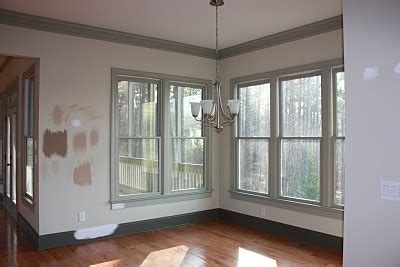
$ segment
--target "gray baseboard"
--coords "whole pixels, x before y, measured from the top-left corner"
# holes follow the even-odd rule
[[[38,242],[37,244],[38,250],[42,250],[52,248],[83,243],[94,240],[106,239],[121,236],[138,233],[157,230],[160,229],[177,226],[196,223],[211,220],[215,220],[219,219],[219,209],[212,209],[203,211],[160,218],[127,223],[120,224],[113,234],[103,237],[87,240],[78,240],[74,238],[74,231],[63,232],[39,236]]]
[[[212,209],[203,211],[166,217],[126,223],[120,224],[114,233],[110,235],[93,239],[77,240],[74,236],[75,231],[71,231],[51,234],[39,236],[30,224],[20,215],[18,217],[18,223],[21,228],[33,242],[38,250],[42,250],[59,247],[84,243],[95,240],[107,239],[132,234],[157,230],[172,227],[219,219],[227,221],[231,223],[238,224],[272,234],[286,237],[302,245],[314,245],[337,251],[342,251],[343,247],[343,238],[293,226],[264,219],[222,209]]]
[[[220,218],[229,222],[242,225],[251,228],[263,231],[268,233],[286,237],[301,244],[308,245],[314,245],[326,248],[331,250],[342,251],[343,249],[343,238],[306,229],[260,218],[227,210],[220,209]]]

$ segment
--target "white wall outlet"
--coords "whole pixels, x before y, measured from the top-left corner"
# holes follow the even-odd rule
[[[84,212],[79,212],[78,215],[78,220],[81,222],[86,221],[86,213]]]
[[[381,199],[385,200],[400,201],[400,181],[388,180],[381,180],[380,185],[380,195]]]
[[[265,207],[261,207],[261,216],[264,217],[265,217],[266,213]]]

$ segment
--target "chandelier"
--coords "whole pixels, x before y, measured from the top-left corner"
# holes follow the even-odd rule
[[[210,3],[211,6],[215,6],[216,14],[216,50],[215,48],[216,56],[216,76],[215,80],[213,84],[214,90],[214,99],[210,100],[202,100],[199,102],[190,102],[191,106],[191,110],[192,114],[196,121],[200,121],[207,127],[213,127],[216,132],[221,133],[225,126],[228,126],[235,122],[237,116],[238,116],[240,105],[240,100],[234,99],[227,100],[227,107],[229,111],[229,115],[224,109],[222,103],[221,89],[222,85],[220,78],[219,65],[218,28],[218,7],[224,4],[224,0],[211,0]],[[203,113],[203,118],[199,118],[200,108]]]

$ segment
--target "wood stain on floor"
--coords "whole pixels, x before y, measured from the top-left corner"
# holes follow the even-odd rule
[[[67,153],[67,132],[66,130],[53,132],[48,129],[46,129],[43,136],[43,144],[42,148],[43,152],[46,157],[50,157],[53,155],[57,155],[61,157],[66,157]]]
[[[80,186],[91,185],[92,181],[91,174],[91,167],[89,162],[88,162],[74,168],[73,175],[73,177],[74,183]]]

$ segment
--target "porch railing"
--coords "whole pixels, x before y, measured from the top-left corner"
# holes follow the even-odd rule
[[[139,158],[120,156],[119,159],[119,185],[121,193],[125,194],[129,194],[153,192],[157,192],[158,188],[159,174],[158,161]],[[203,170],[203,164],[179,163],[173,163],[172,168],[171,190],[177,190],[199,188],[204,187]]]

